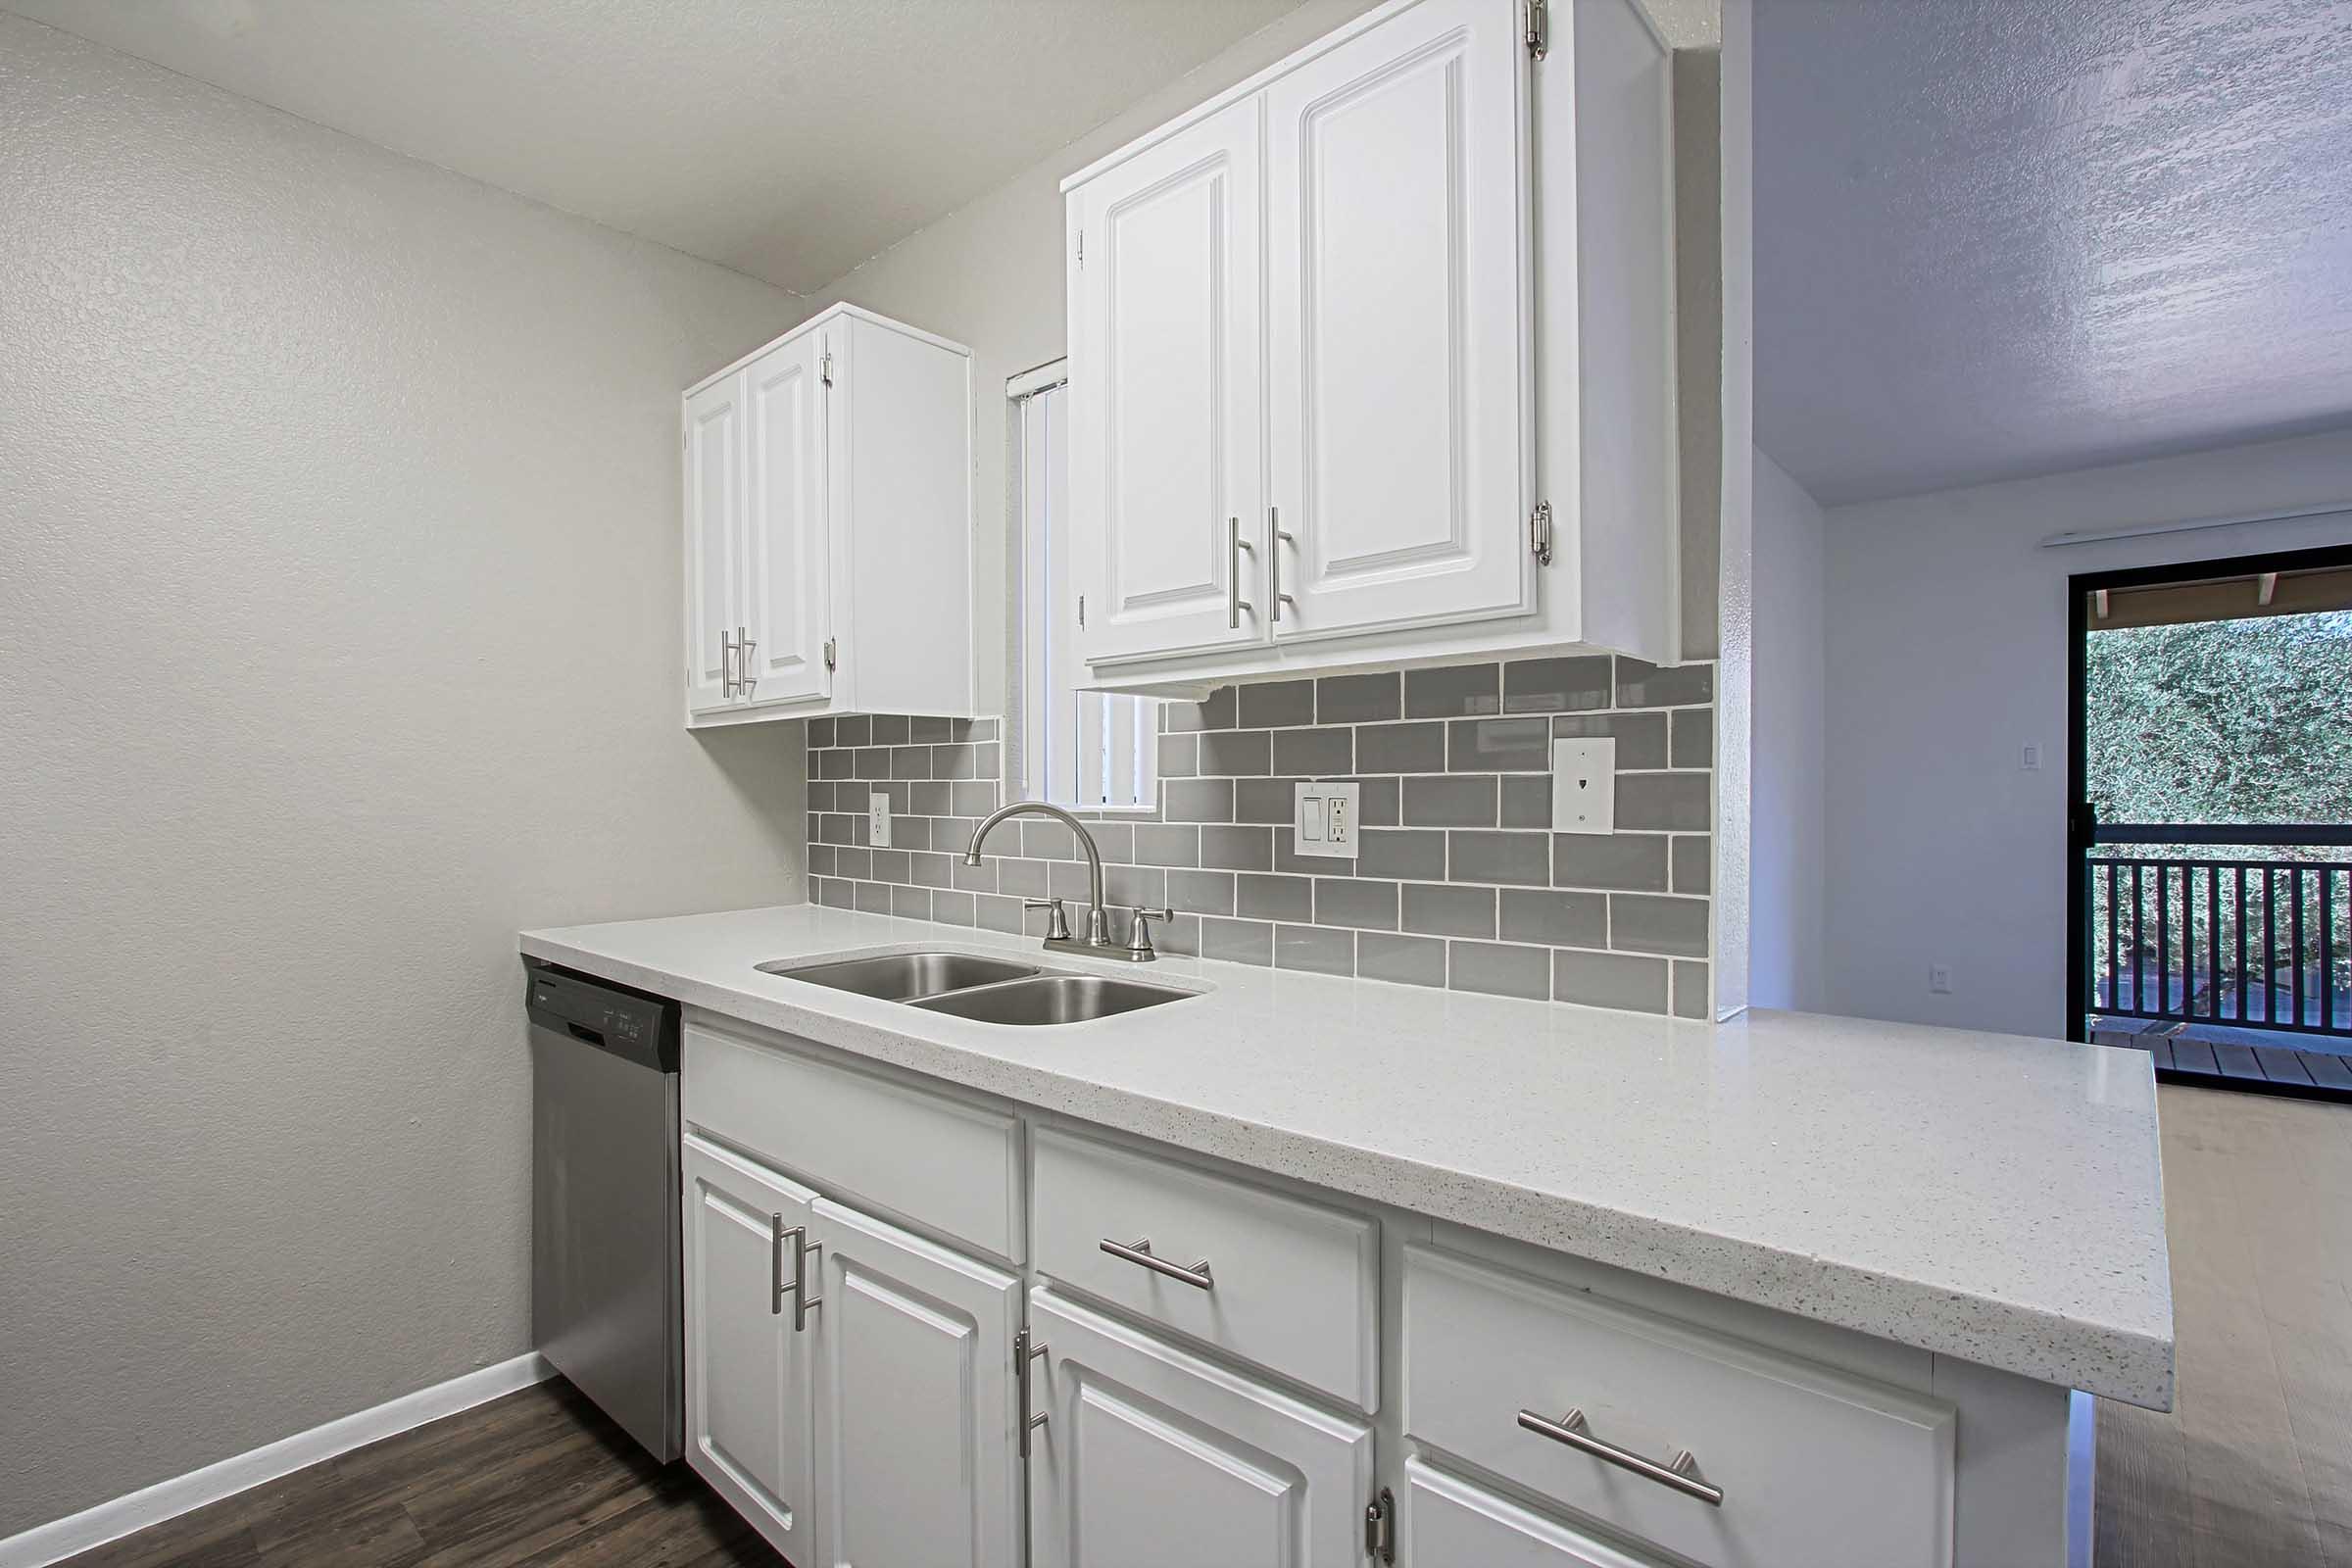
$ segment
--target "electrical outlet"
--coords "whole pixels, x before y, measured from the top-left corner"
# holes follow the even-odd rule
[[[1615,738],[1607,737],[1552,740],[1552,827],[1555,832],[1608,836],[1614,831]]]
[[[1355,857],[1360,802],[1360,784],[1353,782],[1307,782],[1295,785],[1294,850],[1299,857],[1348,858]]]
[[[869,792],[868,834],[870,846],[876,848],[888,848],[891,844],[891,815],[889,795],[881,792]]]
[[[1932,994],[1948,995],[1953,993],[1953,979],[1951,966],[1943,963],[1931,964],[1929,971],[1929,990]]]

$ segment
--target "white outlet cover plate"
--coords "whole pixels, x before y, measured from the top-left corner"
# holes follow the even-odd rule
[[[869,792],[869,842],[873,848],[889,848],[891,843],[890,798],[885,792]]]
[[[1597,835],[1610,835],[1614,830],[1615,741],[1613,737],[1592,738],[1555,738],[1552,743],[1552,827],[1555,832]]]
[[[1352,859],[1356,855],[1361,784],[1353,782],[1303,782],[1295,786],[1294,852],[1300,857]]]

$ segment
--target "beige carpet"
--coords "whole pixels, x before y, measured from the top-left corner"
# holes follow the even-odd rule
[[[2102,1568],[2352,1565],[2352,1107],[2204,1088],[2163,1086],[2160,1108],[2176,1315],[2178,1398],[2171,1416],[2103,1402],[2098,1425],[2096,1561]]]

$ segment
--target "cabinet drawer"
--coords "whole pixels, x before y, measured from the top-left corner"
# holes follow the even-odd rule
[[[1048,1277],[1371,1411],[1377,1409],[1378,1227],[1372,1220],[1315,1205],[1160,1159],[1051,1129],[1033,1136],[1034,1243],[1036,1267]],[[1205,1261],[1205,1283],[1198,1286],[1103,1250],[1104,1242],[1125,1247],[1148,1243],[1152,1256],[1185,1270]]]
[[[688,1124],[748,1150],[832,1195],[853,1197],[951,1235],[1004,1259],[1020,1259],[1017,1125],[1013,1117],[829,1063],[701,1019],[689,1019],[683,1031],[682,1115]]]
[[[1527,1487],[1622,1531],[1707,1564],[1805,1563],[1811,1568],[1940,1568],[1952,1559],[1955,1415],[1949,1405],[1709,1332],[1425,1248],[1406,1250],[1403,1344],[1404,1426],[1413,1439]],[[1521,1425],[1521,1413],[1559,1425],[1570,1410],[1582,1411],[1585,1437],[1665,1467],[1683,1447],[1695,1455],[1695,1479],[1722,1492],[1718,1506]]]

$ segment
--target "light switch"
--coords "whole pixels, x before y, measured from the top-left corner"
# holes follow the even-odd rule
[[[891,816],[889,795],[881,792],[870,792],[869,797],[869,842],[873,848],[888,848],[891,844]]]
[[[1295,787],[1294,852],[1300,857],[1349,858],[1355,858],[1360,787],[1356,782],[1301,782]]]
[[[1594,738],[1555,738],[1552,743],[1552,827],[1555,832],[1597,835],[1609,835],[1614,831],[1615,741],[1613,737]]]

